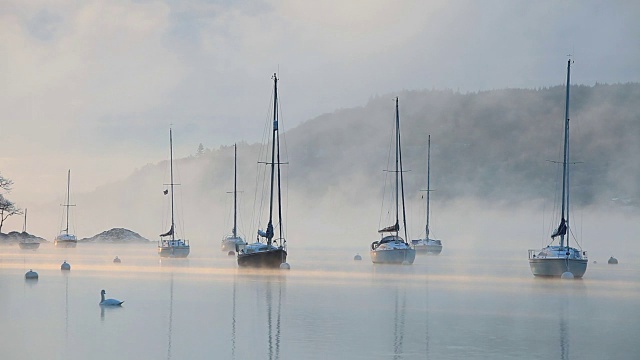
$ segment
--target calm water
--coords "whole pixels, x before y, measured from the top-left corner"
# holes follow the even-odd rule
[[[514,256],[462,257],[444,252],[438,257],[418,256],[413,266],[374,266],[363,251],[363,262],[352,261],[355,251],[290,249],[291,270],[265,273],[237,269],[235,259],[213,248],[184,260],[172,259],[160,261],[153,246],[81,245],[75,249],[56,249],[46,245],[35,251],[25,251],[15,247],[0,247],[0,359],[451,359],[640,359],[640,265],[622,263],[617,266],[590,263],[584,280],[549,280],[532,278],[528,268],[526,250]],[[123,307],[102,309],[98,304],[102,288],[109,297],[125,300]],[[40,275],[38,282],[25,282],[24,273],[32,267]],[[63,259],[73,266],[68,275],[60,271]],[[121,264],[111,263],[116,254],[123,260]]]

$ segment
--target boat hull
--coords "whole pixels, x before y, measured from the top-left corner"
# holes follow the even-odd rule
[[[55,240],[54,242],[54,246],[57,248],[75,248],[77,244],[77,240]]]
[[[442,249],[442,244],[433,243],[429,242],[425,243],[424,241],[412,241],[413,245],[413,247],[416,251],[417,253],[421,254],[434,255],[438,255],[441,253]]]
[[[40,244],[41,243],[35,242],[21,242],[20,241],[19,246],[21,249],[35,249],[39,248]]]
[[[163,247],[159,246],[158,249],[158,253],[160,257],[171,258],[185,258],[189,255],[190,251],[190,247],[186,246],[175,246]]]
[[[380,249],[370,250],[370,254],[373,264],[401,264],[405,263],[411,264],[415,261],[416,251],[417,250],[408,248],[406,249]]]
[[[248,253],[239,253],[237,259],[239,267],[264,268],[279,268],[281,264],[286,262],[287,252],[282,248],[276,248],[278,249],[267,250]]]
[[[222,241],[221,246],[221,250],[225,252],[229,251],[233,251],[237,252],[246,246],[247,244],[243,239],[239,238],[227,238]]]
[[[534,259],[529,259],[530,268],[533,275],[539,277],[560,277],[564,272],[568,271],[572,273],[575,278],[582,278],[586,271],[588,260],[584,259],[549,258],[536,258]]]
[[[190,251],[190,246],[188,240],[174,239],[176,240],[162,240],[158,241],[158,253],[160,257],[171,258],[185,258],[189,255]]]

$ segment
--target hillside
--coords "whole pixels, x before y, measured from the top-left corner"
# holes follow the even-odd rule
[[[405,174],[405,191],[409,202],[421,203],[419,190],[426,186],[426,146],[428,134],[432,137],[431,187],[436,190],[432,198],[436,207],[469,199],[490,206],[525,206],[539,200],[553,200],[559,180],[559,166],[548,161],[560,161],[562,152],[564,108],[564,85],[540,89],[508,89],[464,94],[451,91],[406,91],[374,97],[364,106],[321,115],[287,131],[283,139],[287,150],[282,176],[290,184],[285,191],[288,207],[298,219],[295,224],[301,234],[321,224],[351,221],[351,227],[364,226],[376,228],[367,222],[378,219],[394,115],[393,96],[399,96]],[[601,203],[633,211],[640,209],[640,160],[640,83],[573,87],[571,98],[571,155],[572,167],[571,180],[572,202],[577,208]],[[233,146],[223,146],[200,155],[175,160],[177,200],[178,235],[217,243],[231,227],[231,196],[227,192],[233,190]],[[167,229],[167,197],[162,194],[168,179],[168,163],[145,165],[123,181],[98,188],[94,193],[79,195],[76,199],[83,218],[78,220],[89,234],[110,227],[137,228],[147,238],[152,240]],[[240,229],[250,234],[255,232],[256,169],[260,145],[238,143],[238,188],[240,192]],[[338,228],[324,227],[329,236],[339,233]]]
[[[521,201],[546,197],[554,192],[556,167],[546,160],[561,160],[564,111],[564,85],[536,90],[513,89],[464,94],[445,91],[415,91],[399,93],[405,169],[412,170],[407,176],[407,190],[414,191],[425,186],[427,134],[432,136],[432,183],[441,198],[472,197],[494,201]],[[625,198],[637,203],[640,198],[640,162],[636,160],[640,152],[640,84],[573,86],[571,100],[571,161],[580,162],[572,167],[572,195],[577,204],[585,205],[612,198]],[[340,110],[309,121],[288,133],[294,184],[311,196],[322,196],[330,187],[349,188],[355,200],[371,193],[372,189],[348,184],[361,184],[361,180],[379,177],[386,158],[393,115],[392,94],[373,98],[362,108]]]

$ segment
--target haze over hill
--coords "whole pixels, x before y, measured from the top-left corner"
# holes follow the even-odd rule
[[[564,85],[539,89],[509,89],[471,93],[460,93],[448,90],[405,91],[372,97],[365,106],[338,110],[309,120],[285,133],[286,156],[282,158],[290,164],[283,167],[283,178],[288,180],[286,225],[297,243],[336,244],[340,237],[348,237],[353,246],[369,243],[375,232],[378,221],[394,116],[393,97],[399,96],[404,163],[406,193],[411,232],[415,238],[424,225],[424,201],[419,190],[426,187],[426,148],[428,134],[432,136],[432,185],[435,217],[448,236],[471,229],[478,214],[468,214],[464,225],[456,224],[462,213],[480,208],[483,215],[512,208],[526,208],[535,216],[534,230],[538,230],[543,207],[550,210],[559,180],[559,166],[548,161],[561,160],[564,110]],[[571,166],[572,202],[578,208],[607,209],[612,206],[630,210],[637,215],[640,196],[640,103],[640,83],[573,87],[571,95],[571,161],[580,163]],[[168,161],[139,168],[125,180],[100,187],[94,193],[76,194],[74,213],[81,237],[115,227],[134,229],[150,240],[168,229],[165,189],[168,182]],[[224,233],[231,230],[231,197],[227,192],[233,189],[233,146],[223,147],[175,160],[177,215],[186,226],[177,228],[193,242],[219,242]],[[260,144],[238,143],[238,187],[240,194],[240,230],[251,240],[257,226],[253,213],[256,182],[257,162]],[[55,203],[47,217],[55,219],[59,210]],[[503,226],[494,218],[484,228]]]

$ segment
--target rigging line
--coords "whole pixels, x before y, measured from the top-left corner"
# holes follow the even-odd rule
[[[260,227],[262,214],[264,206],[265,180],[266,172],[266,167],[259,161],[268,156],[267,151],[270,141],[269,142],[271,124],[270,115],[272,111],[273,98],[274,94],[274,90],[272,87],[272,91],[264,118],[267,120],[264,123],[262,139],[258,152],[258,161],[256,164],[256,183],[254,195],[254,204],[252,212],[251,228],[257,231]],[[259,190],[260,192],[258,197]]]
[[[386,223],[389,220],[385,218],[385,223],[383,225],[383,219],[387,192],[386,192],[389,180],[389,176],[390,172],[386,170],[383,170],[384,176],[384,180],[382,195],[382,199],[380,213],[379,224],[378,226],[379,228],[387,226]],[[395,137],[395,131],[390,131],[388,136],[389,136],[387,160],[386,168],[389,169],[391,164],[392,149],[392,145],[394,141]],[[393,191],[391,191],[391,203],[393,203]],[[394,120],[392,129],[395,128],[395,117]],[[387,211],[387,216],[389,213]]]
[[[282,113],[283,115],[282,105],[280,100],[278,102],[278,128],[279,126],[278,135],[278,140],[282,136],[283,145],[284,153],[284,159],[283,163],[287,163],[287,165],[289,161],[288,154],[288,149],[286,141],[286,133]],[[289,180],[288,176],[289,172],[286,170],[284,171],[285,183],[285,191],[284,218],[288,220],[288,206],[289,204],[288,199],[289,187],[288,189]],[[286,236],[284,235],[287,231],[286,224],[282,224],[282,232],[281,237],[284,239],[280,245],[286,244]],[[279,93],[279,100],[282,99],[281,90]],[[278,146],[278,150],[280,153],[280,146]],[[280,173],[280,165],[278,165],[279,171]]]

